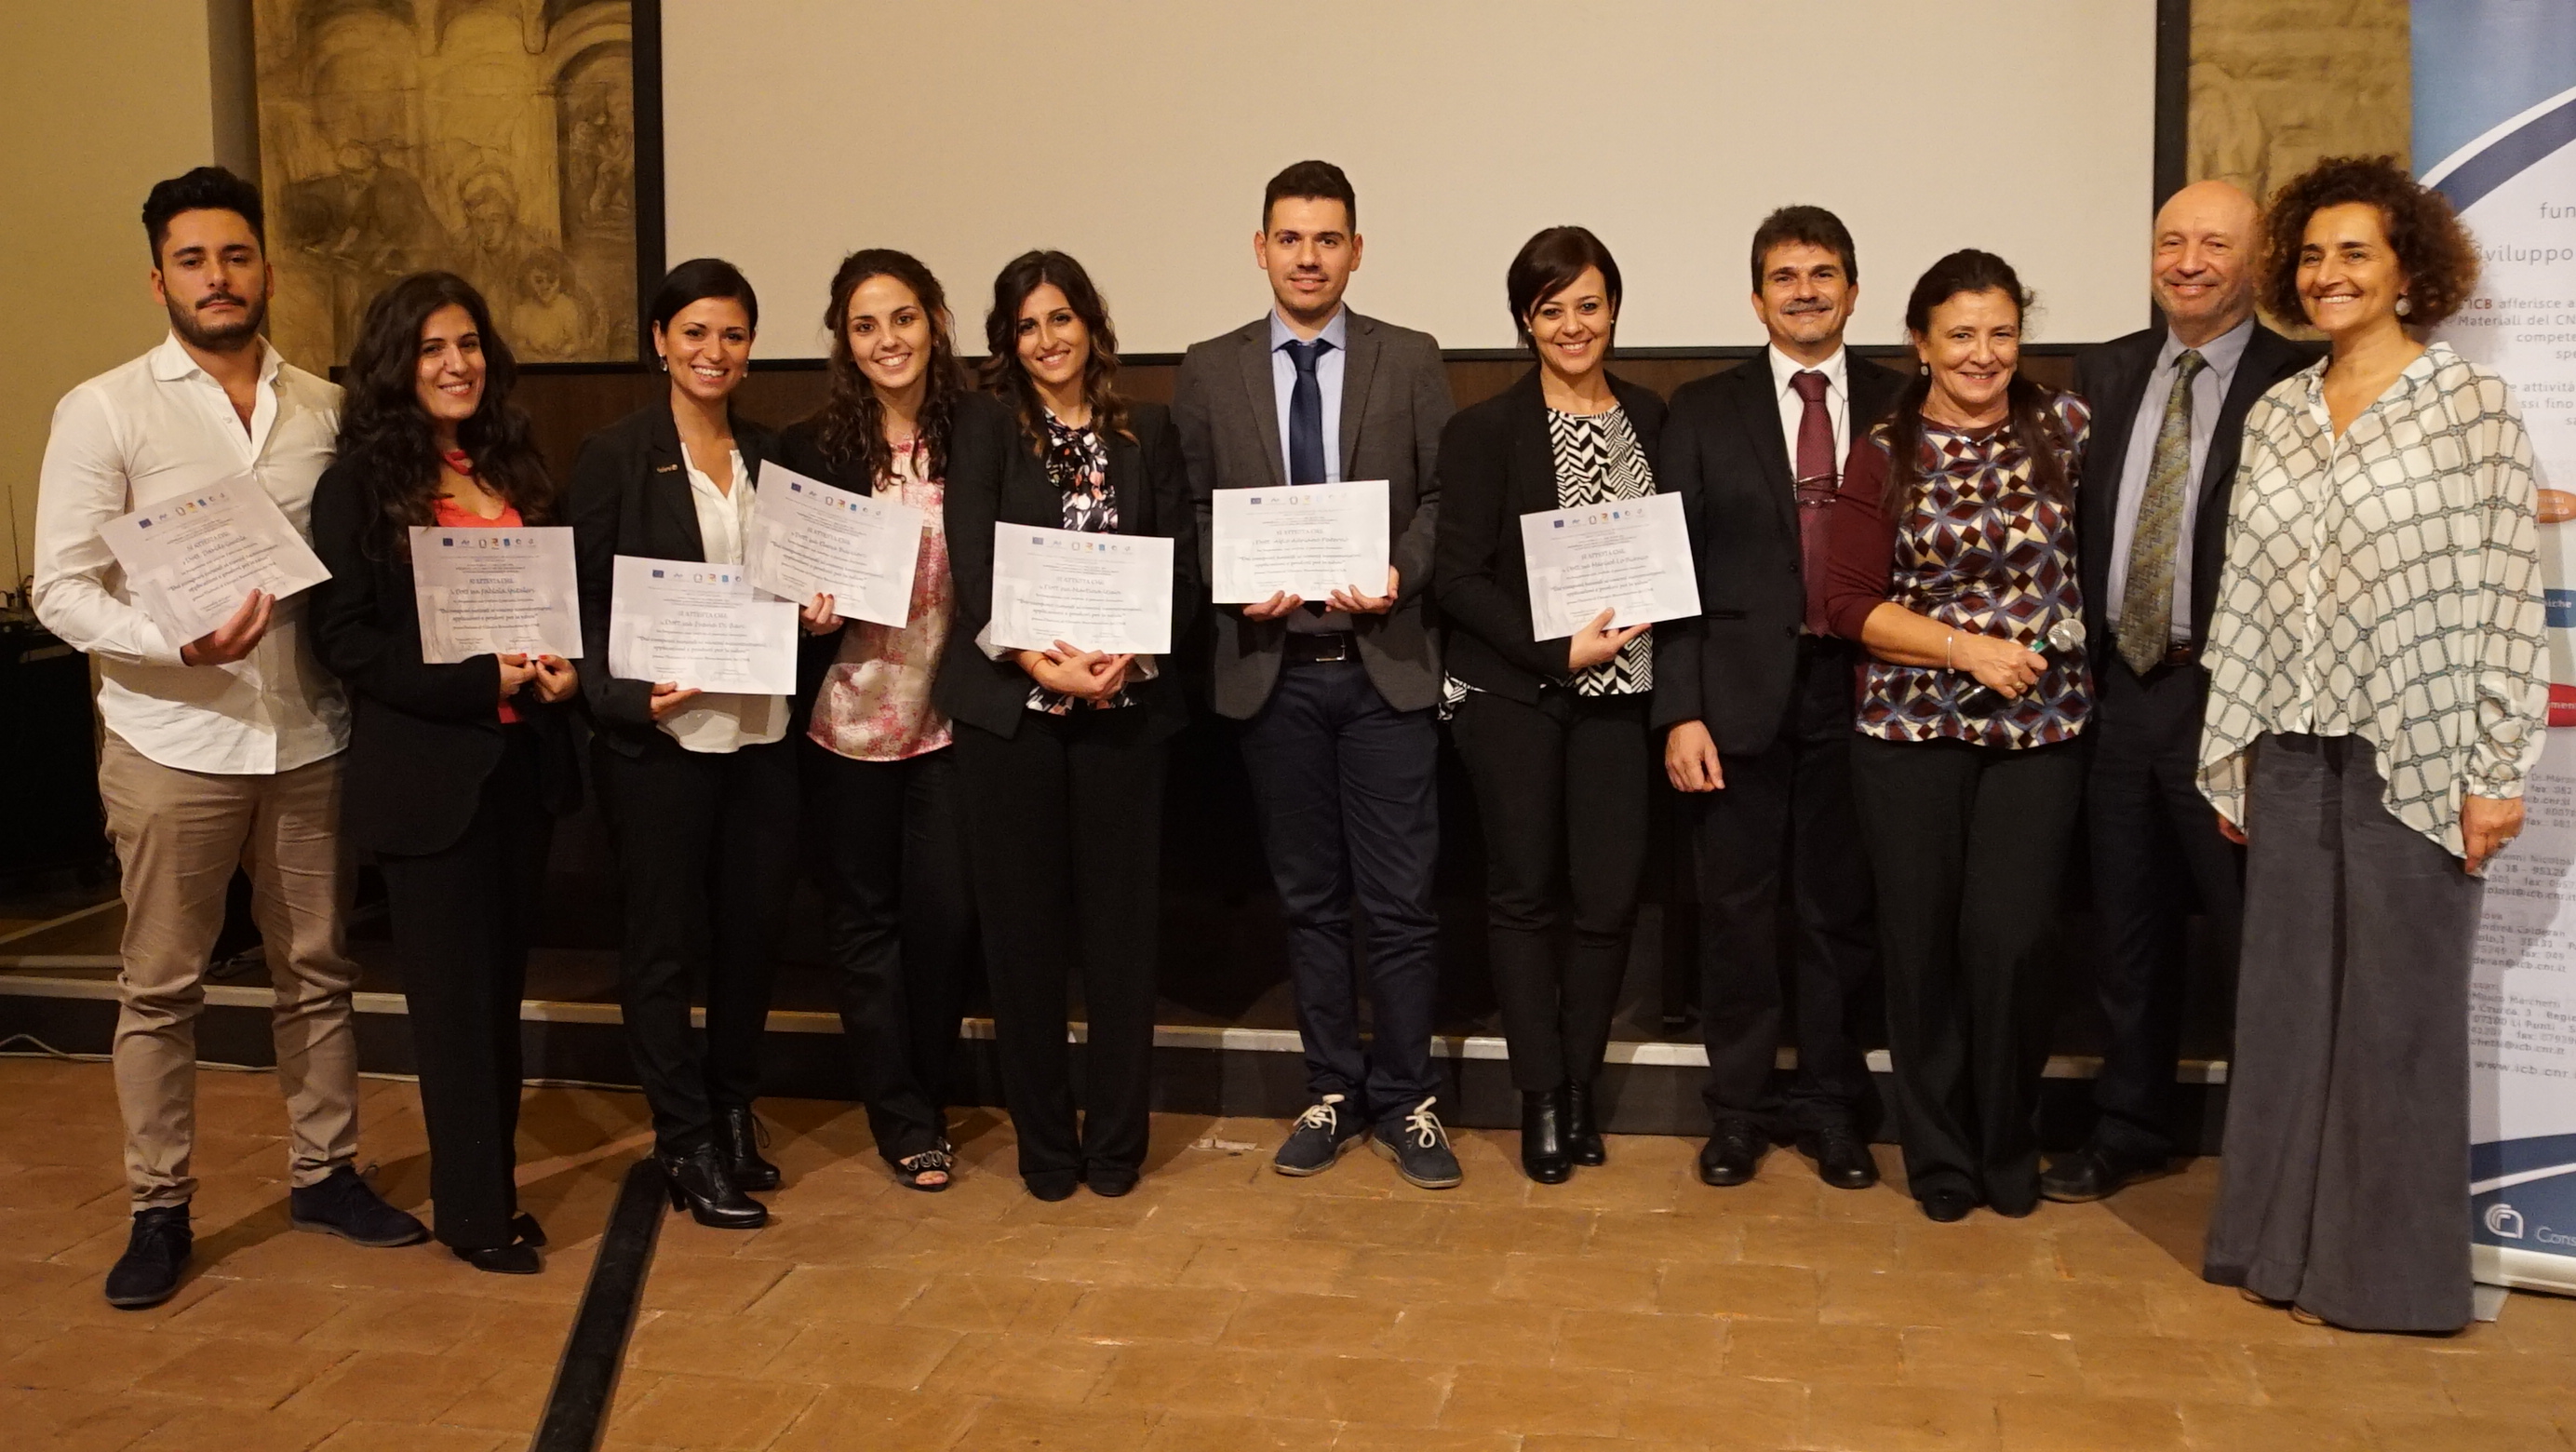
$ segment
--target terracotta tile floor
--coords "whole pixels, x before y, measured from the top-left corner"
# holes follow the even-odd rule
[[[1367,1153],[1303,1182],[1266,1171],[1279,1123],[1164,1118],[1146,1182],[1131,1198],[1039,1205],[1018,1190],[1007,1124],[989,1110],[964,1117],[962,1182],[938,1197],[893,1187],[847,1105],[783,1100],[767,1105],[790,1181],[769,1230],[734,1236],[667,1221],[605,1445],[623,1449],[1113,1448],[1572,1452],[1576,1448],[2111,1449],[2576,1448],[2576,1302],[2518,1295],[2500,1320],[2447,1340],[2357,1336],[2301,1326],[2199,1282],[2191,1269],[2214,1164],[2094,1205],[1933,1227],[1895,1190],[1828,1192],[1794,1154],[1774,1154],[1754,1185],[1720,1193],[1694,1182],[1689,1140],[1614,1139],[1611,1165],[1544,1189],[1517,1175],[1509,1134],[1460,1134],[1469,1181],[1454,1193],[1413,1192]],[[371,1252],[287,1231],[275,1086],[265,1075],[204,1075],[199,1261],[178,1299],[151,1313],[109,1311],[96,1284],[123,1241],[115,1114],[104,1067],[6,1060],[0,1079],[0,1444],[25,1448],[487,1449],[525,1445],[618,1173],[643,1142],[641,1104],[632,1094],[532,1092],[523,1141],[525,1197],[559,1242],[547,1275],[527,1281],[476,1275],[431,1248]],[[370,1080],[365,1144],[392,1199],[417,1207],[427,1188],[412,1087]]]

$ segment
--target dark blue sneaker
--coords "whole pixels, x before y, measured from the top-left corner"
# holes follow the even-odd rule
[[[181,1273],[192,1252],[193,1240],[188,1204],[145,1209],[134,1213],[128,1248],[106,1276],[103,1289],[107,1302],[121,1309],[143,1309],[163,1303],[175,1292]]]
[[[1401,1177],[1414,1186],[1429,1189],[1453,1188],[1463,1182],[1463,1172],[1451,1148],[1445,1130],[1431,1107],[1437,1101],[1428,1097],[1406,1115],[1378,1126],[1372,1138],[1372,1148],[1394,1163]]]
[[[1326,1094],[1298,1118],[1274,1158],[1274,1170],[1288,1176],[1309,1176],[1330,1169],[1367,1128],[1343,1109],[1347,1098],[1340,1094]]]
[[[363,1247],[382,1248],[414,1244],[428,1239],[428,1230],[417,1218],[386,1203],[352,1167],[345,1164],[335,1167],[326,1178],[312,1185],[293,1188],[290,1194],[290,1221],[296,1229],[336,1234]]]

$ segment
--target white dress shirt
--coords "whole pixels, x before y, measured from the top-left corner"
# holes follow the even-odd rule
[[[1325,482],[1342,482],[1339,441],[1348,329],[1346,308],[1338,308],[1316,338],[1331,345],[1317,359],[1317,377],[1321,395],[1321,428]],[[1283,466],[1282,478],[1294,482],[1289,418],[1297,369],[1285,345],[1299,338],[1274,308],[1269,330],[1275,403]]]
[[[2172,570],[2173,589],[2169,628],[2172,641],[2187,642],[2191,637],[2195,538],[2207,456],[2215,437],[2218,417],[2251,337],[2255,321],[2251,317],[2197,349],[2205,364],[2192,383],[2188,473],[2184,482]],[[2121,618],[2136,527],[2167,400],[2178,372],[2177,359],[2187,347],[2169,333],[2164,338],[2133,419],[2117,482],[2114,529],[2104,603],[2106,622],[2116,629]]]
[[[1788,456],[1794,477],[1797,461],[1799,432],[1807,403],[1792,385],[1796,374],[1805,371],[1821,372],[1828,381],[1825,402],[1833,427],[1835,470],[1838,479],[1851,446],[1847,351],[1839,346],[1824,363],[1810,367],[1791,358],[1775,344],[1766,346],[1765,354],[1771,368]]]
[[[340,686],[313,658],[303,638],[307,600],[297,595],[277,602],[269,631],[246,658],[224,666],[183,665],[180,649],[136,602],[99,530],[103,523],[159,500],[226,481],[254,479],[308,538],[313,487],[334,456],[340,388],[289,364],[264,341],[253,414],[246,429],[221,385],[198,365],[173,334],[150,353],[74,387],[57,405],[41,469],[31,603],[47,629],[96,660],[101,676],[98,706],[107,728],[155,763],[176,769],[233,776],[282,773],[338,753],[348,744],[348,712]]]
[[[787,696],[732,693],[703,693],[659,723],[660,729],[688,751],[721,754],[782,739],[790,714]],[[753,491],[740,452],[730,452],[731,488],[724,491],[682,450],[705,563],[739,566],[744,562],[744,542],[749,528]]]

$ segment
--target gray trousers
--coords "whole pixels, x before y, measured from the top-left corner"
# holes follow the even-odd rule
[[[2453,1331],[2471,1319],[2468,1010],[2472,955],[2484,886],[2454,856],[2386,811],[2372,747],[2361,738],[2265,734],[2254,746],[2245,817],[2249,835],[2241,973],[2220,1186],[2205,1249],[2204,1278],[2296,1304],[2337,1325],[2360,1330]]]

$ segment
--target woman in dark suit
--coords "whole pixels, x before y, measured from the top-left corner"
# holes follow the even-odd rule
[[[608,647],[615,556],[741,565],[762,461],[776,452],[772,433],[733,412],[730,396],[746,374],[759,314],[754,290],[729,262],[700,258],[675,267],[652,299],[652,339],[670,384],[665,398],[593,434],[583,444],[571,479],[596,780],[619,861],[622,906],[621,997],[627,1036],[653,1117],[657,1153],[675,1204],[709,1227],[751,1229],[766,1223],[766,1210],[743,1191],[776,1187],[780,1171],[760,1155],[751,1105],[760,1085],[758,1055],[770,998],[772,959],[796,873],[798,776],[790,736],[797,703],[791,696],[707,693],[609,674]],[[840,628],[830,597],[816,596],[802,610],[809,643]],[[691,1030],[692,998],[702,991],[707,1012],[704,1048]]]
[[[410,527],[450,530],[554,524],[555,495],[524,418],[508,399],[516,368],[482,298],[461,277],[435,271],[402,278],[370,302],[349,364],[335,462],[316,485],[312,519],[315,548],[332,575],[312,596],[314,654],[346,684],[356,712],[344,778],[343,830],[356,846],[375,853],[387,887],[430,1143],[437,1238],[481,1271],[534,1274],[545,1235],[515,1200],[514,1142],[521,1087],[519,1009],[554,817],[578,805],[580,785],[565,703],[579,688],[576,667],[556,655],[484,654],[451,664],[425,664],[412,578]]]
[[[1059,252],[1029,252],[1008,263],[994,282],[985,383],[1003,403],[962,410],[949,513],[956,610],[936,700],[954,721],[1004,1080],[1025,1185],[1040,1200],[1065,1199],[1079,1180],[1100,1196],[1122,1196],[1135,1186],[1147,1149],[1159,910],[1159,856],[1166,741],[1186,722],[1186,707],[1168,662],[1057,643],[1051,650],[1006,650],[989,643],[995,522],[1172,540],[1171,641],[1185,640],[1199,604],[1194,516],[1176,436],[1164,407],[1125,401],[1116,390],[1115,335],[1100,296],[1077,261]],[[1078,972],[1089,1024],[1086,1057],[1087,1112],[1078,1130],[1066,1042],[1067,981]]]
[[[1572,636],[1535,637],[1518,516],[1650,496],[1656,489],[1651,463],[1665,409],[1656,395],[1606,372],[1622,290],[1616,261],[1588,229],[1558,226],[1532,236],[1509,267],[1506,290],[1513,318],[1538,365],[1501,395],[1456,414],[1442,434],[1435,590],[1448,630],[1446,694],[1454,738],[1473,781],[1487,845],[1490,955],[1515,1085],[1523,1096],[1521,1162],[1533,1181],[1552,1184],[1606,1158],[1592,1100],[1626,959],[1643,869],[1652,755],[1646,733],[1653,661],[1645,624],[1616,628],[1607,609]],[[1571,951],[1560,949],[1570,902]]]

